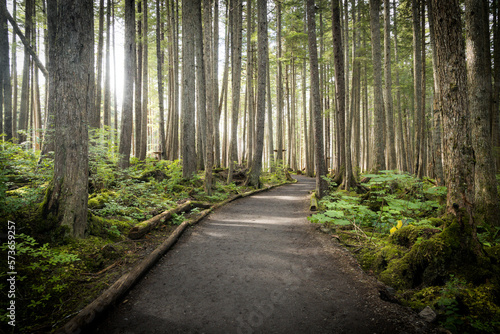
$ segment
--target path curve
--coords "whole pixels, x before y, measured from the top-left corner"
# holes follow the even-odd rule
[[[94,333],[119,334],[160,333],[424,333],[431,332],[426,323],[407,308],[380,300],[378,289],[380,285],[375,279],[365,274],[346,250],[332,242],[327,236],[316,231],[306,218],[310,213],[308,209],[308,198],[315,185],[314,179],[298,176],[298,183],[280,187],[239,200],[219,209],[197,225],[189,229],[179,241],[103,321],[93,329]]]

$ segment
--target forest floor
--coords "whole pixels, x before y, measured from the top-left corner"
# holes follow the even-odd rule
[[[387,288],[375,278],[365,273],[347,250],[328,234],[320,233],[314,224],[308,222],[308,199],[315,185],[314,179],[295,175],[299,182],[281,187],[236,201],[217,210],[197,225],[188,229],[180,240],[121,302],[99,323],[93,328],[94,333],[227,333],[231,332],[242,333],[439,333],[438,329],[421,318],[410,308],[382,300],[381,296],[387,295]]]

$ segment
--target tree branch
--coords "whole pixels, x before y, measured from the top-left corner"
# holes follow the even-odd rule
[[[41,62],[33,49],[28,42],[17,24],[14,19],[8,11],[4,2],[0,2],[1,3],[0,8],[1,14],[7,18],[11,24],[15,33],[19,36],[26,49],[33,58],[33,59],[38,67],[47,79],[48,76],[48,72],[45,67]]]

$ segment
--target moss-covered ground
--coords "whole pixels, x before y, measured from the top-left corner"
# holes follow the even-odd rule
[[[467,248],[470,232],[462,230],[454,218],[445,214],[446,188],[437,186],[434,180],[428,179],[420,180],[408,174],[382,170],[378,175],[368,174],[362,176],[363,185],[368,192],[358,193],[339,190],[332,182],[329,194],[320,201],[319,211],[309,219],[321,225],[323,231],[329,233],[346,246],[357,259],[363,269],[394,289],[394,298],[418,312],[429,305],[436,313],[439,324],[454,333],[500,333],[500,227],[490,226],[486,221],[479,222],[477,237],[481,244],[481,253]]]
[[[8,307],[10,300],[15,300],[15,333],[51,333],[94,299],[136,263],[160,245],[182,221],[197,214],[196,210],[175,216],[139,240],[127,239],[127,232],[136,224],[189,200],[219,203],[237,194],[253,190],[243,185],[245,170],[237,170],[233,183],[227,184],[227,169],[214,169],[214,190],[211,196],[206,195],[203,188],[203,173],[196,174],[190,180],[182,178],[182,163],[178,161],[158,161],[154,159],[143,161],[132,159],[130,168],[121,170],[116,167],[117,158],[110,147],[96,145],[90,149],[89,176],[88,222],[86,238],[77,240],[65,238],[63,232],[57,229],[57,222],[50,219],[41,219],[40,209],[43,205],[44,196],[53,174],[53,161],[49,156],[40,161],[38,154],[6,142],[0,151],[0,221],[15,224],[15,252],[12,270],[4,266],[0,267],[0,332],[10,333],[14,328],[6,324],[10,321]],[[263,186],[286,183],[286,174],[281,168],[275,173],[263,173],[261,179]],[[2,258],[6,259],[9,248],[8,228],[11,224],[1,224]],[[9,288],[7,279],[15,269],[15,299],[8,297]]]

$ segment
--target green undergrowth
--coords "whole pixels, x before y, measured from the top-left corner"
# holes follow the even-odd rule
[[[153,159],[142,161],[132,158],[130,168],[122,170],[117,167],[118,160],[108,132],[99,132],[91,136],[91,144],[89,148],[89,175],[88,224],[85,238],[78,240],[62,238],[53,220],[40,218],[40,209],[53,174],[53,153],[40,160],[39,152],[26,151],[20,146],[6,142],[0,149],[0,218],[2,222],[12,221],[15,225],[16,315],[15,332],[51,333],[94,299],[135,263],[153,250],[185,219],[197,214],[197,210],[176,216],[139,240],[128,240],[127,233],[134,225],[189,200],[216,203],[223,201],[234,195],[252,190],[244,185],[241,178],[227,185],[227,168],[213,169],[213,195],[207,196],[204,190],[203,171],[188,179],[182,178],[182,161],[160,161]],[[9,333],[14,329],[8,324],[8,268],[0,267],[0,316],[1,332]],[[264,186],[286,183],[286,174],[280,170],[276,173],[262,173],[261,182]],[[7,237],[7,224],[2,224],[1,252],[6,259],[9,248]],[[104,141],[107,145],[97,144]]]
[[[360,193],[337,190],[335,184],[331,184],[329,195],[320,200],[318,212],[309,218],[311,222],[320,224],[323,231],[330,233],[351,251],[365,271],[376,276],[379,280],[395,289],[395,297],[403,304],[411,307],[418,312],[428,305],[437,313],[437,323],[455,333],[500,333],[500,241],[499,228],[489,226],[486,221],[479,224],[477,235],[482,247],[480,254],[465,246],[469,241],[454,218],[445,214],[446,188],[437,186],[435,181],[427,178],[420,180],[408,174],[394,171],[383,171],[378,174],[366,174],[362,176],[366,192]]]

